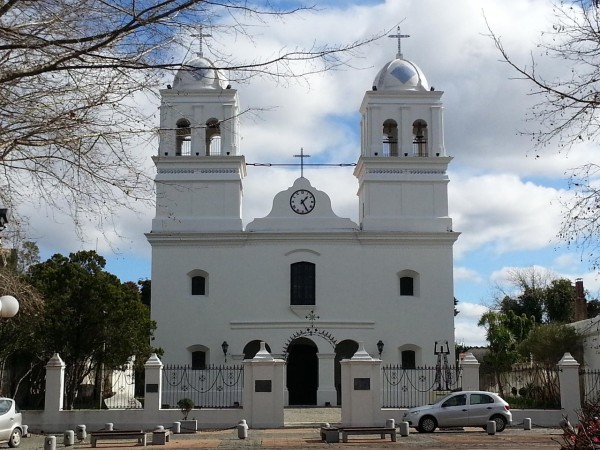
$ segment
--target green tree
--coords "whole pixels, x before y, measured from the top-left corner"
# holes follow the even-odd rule
[[[552,280],[550,285],[545,290],[544,303],[547,322],[552,323],[568,323],[572,321],[574,317],[574,305],[576,293],[570,280],[562,278],[556,280]]]
[[[571,353],[578,361],[582,361],[583,346],[582,348],[583,339],[572,326],[559,323],[550,323],[536,326],[531,330],[526,338],[519,344],[518,349],[521,355],[526,358],[530,357],[537,363],[541,364],[550,369],[554,368],[565,352]]]
[[[103,367],[109,370],[122,366],[134,355],[138,361],[145,361],[152,351],[150,340],[156,324],[150,319],[149,310],[140,300],[140,294],[135,283],[121,283],[117,277],[104,271],[105,259],[93,251],[79,251],[66,257],[57,253],[45,262],[29,267],[27,280],[45,297],[45,312],[43,318],[43,332],[39,337],[39,347],[47,357],[57,351],[66,364],[65,375],[66,407],[71,410],[75,401],[77,391],[84,378]]]
[[[499,292],[503,295],[503,299],[497,302],[500,311],[506,313],[512,310],[517,316],[524,315],[533,319],[537,324],[554,322],[565,323],[570,322],[574,315],[574,304],[576,293],[571,281],[547,271],[541,271],[534,267],[522,269],[515,269],[509,272],[510,288],[504,288],[498,287]],[[519,293],[506,293],[510,291]]]
[[[493,311],[488,311],[482,315],[477,325],[486,328],[486,339],[488,342],[489,352],[484,358],[484,362],[491,370],[495,377],[499,390],[500,395],[504,397],[504,388],[501,374],[509,370],[513,364],[519,361],[521,357],[518,351],[518,343],[525,338],[534,325],[534,321],[523,314],[518,316],[512,311],[505,312]]]
[[[14,397],[27,395],[22,384],[36,369],[36,365],[40,369],[43,363],[41,357],[30,357],[35,353],[39,343],[39,336],[43,335],[40,319],[44,313],[45,306],[42,296],[29,284],[19,276],[12,267],[0,267],[0,296],[9,295],[14,296],[19,301],[19,310],[16,316],[8,320],[0,320],[0,396],[7,396]],[[11,370],[5,371],[8,366]]]

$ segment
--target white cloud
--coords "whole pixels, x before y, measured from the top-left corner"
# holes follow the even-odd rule
[[[353,41],[393,27],[402,19],[402,32],[412,36],[401,43],[404,55],[422,68],[430,84],[443,92],[446,149],[455,158],[450,166],[449,200],[454,229],[462,233],[455,246],[455,280],[468,283],[470,300],[486,296],[495,282],[502,281],[509,266],[528,267],[532,262],[522,257],[528,252],[554,248],[561,219],[560,197],[567,202],[571,194],[560,189],[565,186],[565,172],[589,159],[591,144],[575,147],[566,155],[555,154],[551,146],[537,157],[530,140],[517,132],[534,125],[523,120],[535,99],[527,95],[531,86],[524,82],[508,79],[515,74],[499,61],[500,55],[489,37],[483,13],[511,56],[524,65],[530,63],[530,53],[551,15],[552,4],[546,0],[515,0],[510,2],[457,0],[448,3],[435,0],[389,0],[375,4],[327,7],[328,2],[319,3],[319,11],[270,24],[250,23],[256,39],[249,41],[244,36],[220,35],[216,28],[206,48],[220,48],[239,60],[277,54],[281,49]],[[242,107],[258,108],[255,113],[242,116],[241,149],[248,162],[298,162],[293,156],[301,147],[315,158],[319,155],[337,163],[356,162],[360,150],[358,109],[365,91],[369,89],[380,67],[395,56],[397,41],[385,38],[358,51],[347,67],[289,82],[256,78],[247,83],[232,83],[239,93]],[[83,225],[85,241],[80,243],[69,220],[44,207],[23,207],[29,219],[29,236],[47,250],[67,254],[80,248],[96,248],[109,259],[114,248],[119,255],[150,255],[144,233],[150,230],[154,209],[142,206],[136,211],[117,211],[104,236],[95,229],[99,219],[91,216]],[[268,214],[275,194],[291,185],[300,169],[249,166],[244,184],[243,223]],[[315,187],[329,193],[336,214],[358,220],[357,183],[350,168],[306,168],[306,174]],[[456,325],[456,338],[472,344],[482,342],[483,330],[473,325],[474,315],[482,305],[460,302]],[[577,255],[570,251],[556,255],[539,264],[575,278],[581,270]],[[483,252],[494,255],[522,255],[512,263],[488,261],[494,268],[482,273],[474,257]],[[140,154],[148,156],[148,174],[153,177],[154,169],[149,157],[157,151],[156,141],[139,147]],[[600,283],[594,273],[582,274],[587,289],[598,293]],[[156,102],[151,98],[134,100],[149,114],[156,114]],[[549,70],[554,74],[563,68],[554,61],[540,60],[539,70]]]

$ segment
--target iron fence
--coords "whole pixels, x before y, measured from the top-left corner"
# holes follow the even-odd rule
[[[134,370],[132,365],[128,365],[124,370],[115,369],[115,370],[102,369],[97,378],[95,372],[92,372],[80,386],[73,405],[73,409],[143,409],[143,395],[138,394],[140,390],[144,385],[144,370],[138,371]],[[99,389],[102,393],[102,401],[93,393]]]
[[[182,366],[172,365],[163,367],[162,408],[177,408],[178,401],[184,398],[189,398],[194,402],[195,408],[237,408],[242,406],[243,377],[244,373],[243,366],[209,366],[205,369],[193,369],[189,366]]]
[[[560,409],[560,388],[558,370],[557,366],[550,366],[539,364],[527,364],[514,364],[510,370],[496,373],[488,373],[480,375],[480,383],[481,389],[498,393],[515,408],[533,408]]]
[[[398,365],[388,365],[382,367],[382,400],[384,408],[408,408],[433,403],[450,392],[461,389],[462,382],[462,373],[460,367],[423,367],[412,369],[405,369]]]
[[[579,369],[580,382],[581,398],[582,402],[594,402],[600,399],[600,370],[583,367]]]

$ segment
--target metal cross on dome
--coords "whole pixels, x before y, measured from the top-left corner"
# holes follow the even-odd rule
[[[297,157],[301,159],[301,176],[303,179],[303,174],[304,158],[308,158],[312,155],[305,155],[303,151],[303,148],[301,148],[301,151],[299,155],[293,155],[293,157]]]
[[[401,39],[410,37],[410,35],[402,34],[401,34],[400,30],[400,26],[398,26],[397,29],[397,34],[387,36],[393,38],[397,38],[398,42],[398,50],[397,57],[398,59],[402,59],[403,57],[401,49]]]
[[[199,25],[198,29],[198,33],[192,34],[191,33],[191,37],[194,37],[199,39],[199,50],[197,54],[199,57],[203,57],[203,38],[206,37],[212,37],[212,35],[210,34],[204,34],[203,31],[203,26]]]

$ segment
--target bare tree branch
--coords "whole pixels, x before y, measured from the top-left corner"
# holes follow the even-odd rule
[[[265,23],[305,11],[312,11],[313,7],[273,9],[268,1],[263,9],[241,0],[208,1],[204,0],[76,0],[69,2],[58,0],[11,0],[0,5],[0,194],[0,203],[14,210],[25,203],[45,204],[69,213],[78,225],[90,215],[108,218],[121,207],[131,207],[132,202],[149,202],[153,201],[152,184],[147,158],[140,149],[153,143],[158,135],[152,112],[146,114],[138,102],[156,102],[156,86],[164,79],[165,71],[179,70],[193,34],[200,24],[210,25],[213,34],[236,33],[245,39],[253,39],[251,26],[243,22],[248,19]],[[216,50],[217,44],[209,48],[216,69],[227,71],[233,81],[243,82],[255,76],[269,77],[280,82],[346,66],[360,48],[383,34],[341,45],[314,45],[310,48],[282,49],[274,54],[260,55],[245,61]]]

